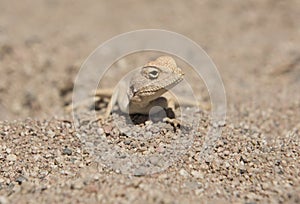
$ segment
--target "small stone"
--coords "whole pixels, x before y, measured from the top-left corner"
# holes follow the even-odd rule
[[[202,184],[196,181],[189,181],[184,183],[185,188],[192,189],[190,190],[197,189],[198,189],[202,187]]]
[[[241,167],[239,170],[240,174],[245,174],[247,171],[248,170],[244,167]]]
[[[60,165],[63,161],[62,157],[56,157],[54,160],[54,164],[56,165]]]
[[[157,165],[159,163],[160,159],[160,157],[156,156],[152,156],[149,158],[150,162],[151,163],[155,165]]]
[[[182,168],[179,172],[180,175],[184,177],[188,177],[189,175],[187,171],[183,169]]]
[[[10,148],[6,148],[6,153],[10,154],[11,153],[11,149]]]
[[[96,181],[98,181],[100,178],[100,176],[98,175],[94,175],[93,179]]]
[[[8,201],[6,197],[2,196],[0,196],[0,204],[8,204]]]
[[[224,163],[226,168],[229,168],[230,167],[230,163],[228,162],[226,162]]]
[[[46,177],[49,173],[48,171],[44,170],[40,172],[39,173],[40,178],[42,178]]]
[[[123,127],[119,128],[119,131],[123,134],[127,135],[127,133],[131,131],[130,127]]]
[[[17,160],[17,156],[14,154],[10,154],[7,156],[7,160],[10,161],[16,161]]]
[[[38,151],[38,147],[32,146],[31,148],[31,152],[32,154],[36,154]]]
[[[45,155],[46,160],[47,159],[52,157],[53,155],[50,153],[49,153]]]
[[[72,150],[68,148],[67,148],[63,149],[62,155],[63,154],[64,155],[68,155],[68,156],[72,155]]]
[[[145,137],[148,138],[152,137],[152,132],[149,131],[145,133]]]
[[[50,138],[53,138],[55,136],[55,132],[54,132],[51,130],[50,129],[47,133]]]
[[[137,177],[146,175],[147,170],[145,168],[141,167],[137,169],[136,169],[133,174],[134,176],[138,176]]]
[[[193,170],[191,173],[193,176],[193,177],[203,179],[204,177],[204,176],[201,172]]]
[[[153,124],[154,123],[150,120],[147,120],[145,123],[146,126]]]
[[[226,156],[230,155],[230,151],[226,150],[223,152],[224,156]]]
[[[168,178],[170,176],[167,174],[161,174],[161,176],[160,174],[158,178],[161,180],[164,180]]]
[[[197,189],[194,191],[197,196],[201,195],[204,191],[204,189],[202,187],[201,189]]]
[[[71,184],[70,188],[73,190],[74,189],[82,189],[84,185],[82,181],[78,180],[75,181],[75,182]]]
[[[106,125],[108,126],[104,126],[104,131],[106,134],[110,134],[110,133],[112,130],[112,126],[110,125]]]
[[[130,139],[126,139],[124,142],[125,145],[130,145],[131,141]]]
[[[20,175],[22,176],[17,177],[16,182],[20,185],[25,181],[27,180],[24,176]]]
[[[160,130],[161,129],[156,126],[151,129],[151,130],[153,134],[159,133]]]
[[[99,128],[98,127],[97,132],[99,135],[103,135],[104,133],[104,129],[103,128]]]
[[[91,194],[92,193],[97,193],[98,191],[98,186],[95,184],[88,184],[90,185],[86,186],[85,190],[86,192]]]

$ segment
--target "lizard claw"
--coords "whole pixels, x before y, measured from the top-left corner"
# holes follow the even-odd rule
[[[179,120],[178,119],[165,117],[163,120],[163,121],[172,125],[173,126],[175,127],[173,128],[179,128],[181,124],[181,121]]]

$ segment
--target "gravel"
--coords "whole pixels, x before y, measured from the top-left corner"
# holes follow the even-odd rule
[[[100,2],[95,0],[70,2],[62,0],[58,1],[0,1],[0,192],[0,204],[17,203],[242,203],[300,203],[300,159],[299,152],[300,124],[300,104],[299,33],[300,5],[297,0],[286,1],[266,0],[240,1],[143,1],[112,1]],[[72,100],[72,91],[76,75],[85,59],[99,44],[118,34],[136,29],[153,27],[171,30],[187,36],[202,46],[217,66],[226,90],[228,106],[226,123],[211,123],[210,118],[210,96],[205,84],[192,72],[185,75],[203,107],[200,111],[193,110],[184,116],[186,122],[198,120],[196,130],[183,123],[179,129],[159,120],[145,122],[138,125],[128,124],[128,118],[117,112],[106,121],[94,122],[90,117],[91,111],[84,109],[81,127],[75,127],[72,116],[63,110]],[[139,66],[160,53],[146,51],[131,54],[113,64],[111,69],[100,83],[102,87],[110,87],[130,69]],[[218,138],[208,137],[207,132],[212,127],[214,132],[220,127],[223,134]],[[97,102],[97,111],[102,114],[108,100]],[[178,58],[179,66],[188,71],[189,66]],[[203,144],[215,144],[204,151]],[[164,8],[164,12],[158,12],[160,8]]]
[[[198,127],[198,136],[194,136],[192,144],[182,152],[179,148],[172,149],[168,144],[178,132],[169,124],[161,122],[149,123],[136,127],[136,131],[147,129],[147,125],[160,127],[160,136],[154,137],[155,133],[149,139],[148,134],[141,138],[133,136],[129,137],[122,131],[115,131],[116,127],[112,122],[90,123],[78,130],[70,123],[55,119],[42,121],[29,119],[24,121],[0,122],[1,140],[0,150],[3,156],[1,160],[0,189],[2,203],[9,202],[15,202],[22,197],[24,202],[32,199],[36,202],[46,202],[50,198],[59,202],[60,196],[67,195],[80,202],[113,202],[117,201],[130,202],[136,199],[148,202],[171,202],[175,196],[179,203],[185,202],[198,203],[205,199],[213,200],[217,197],[223,202],[244,202],[248,203],[267,202],[299,202],[300,184],[299,123],[289,130],[282,129],[283,134],[276,137],[270,136],[263,130],[265,126],[242,122],[237,123],[231,122],[223,128],[223,134],[217,141],[210,158],[201,161],[200,153],[207,130],[205,123],[209,123],[207,113],[201,111],[194,114],[195,118],[201,115],[203,125]],[[296,121],[296,114],[286,118],[273,109],[274,117],[284,122],[288,120]],[[82,132],[86,133],[84,139],[76,136]],[[95,135],[99,126],[103,128],[99,135]],[[299,106],[290,106],[290,110],[297,110]],[[125,116],[114,115],[115,119],[119,119]],[[118,152],[113,152],[113,147],[117,147]],[[107,142],[104,147],[103,138]],[[168,151],[168,147],[175,151]],[[164,158],[168,154],[172,156]]]

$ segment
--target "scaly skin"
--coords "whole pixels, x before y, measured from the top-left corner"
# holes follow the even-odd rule
[[[126,77],[121,80],[113,92],[111,99],[106,112],[105,117],[109,116],[114,105],[117,103],[119,107],[122,112],[131,114],[135,113],[144,114],[148,114],[150,110],[153,106],[159,106],[163,108],[169,107],[170,102],[168,98],[162,96],[169,90],[183,80],[184,73],[182,71],[176,64],[175,60],[169,56],[162,56],[153,61],[149,62],[142,67],[133,72],[132,75]],[[102,89],[96,91],[96,95],[101,97],[103,96],[107,96],[107,90],[100,90]]]

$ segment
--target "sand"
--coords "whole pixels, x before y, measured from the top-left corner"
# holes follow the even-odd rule
[[[0,190],[0,203],[207,203],[300,203],[300,90],[300,46],[299,14],[300,2],[295,0],[281,2],[269,0],[257,1],[154,1],[117,1],[101,2],[93,0],[78,2],[67,1],[0,1]],[[214,62],[219,71],[225,87],[227,99],[227,122],[217,127],[223,131],[206,157],[201,157],[201,152],[211,124],[210,109],[188,110],[193,112],[188,119],[200,119],[196,131],[187,131],[184,125],[179,129],[162,122],[148,122],[128,128],[119,129],[121,124],[113,123],[111,118],[116,116],[116,122],[125,122],[124,116],[115,113],[109,120],[94,122],[88,117],[79,129],[73,122],[72,114],[64,110],[72,101],[72,92],[75,78],[83,62],[98,45],[118,34],[142,28],[154,28],[171,30],[187,36],[202,46]],[[115,65],[122,71],[109,73],[114,77],[120,77],[129,66],[142,65],[146,56],[133,55]],[[210,102],[203,83],[193,79],[203,107],[208,107]],[[113,85],[109,77],[102,83],[106,86]],[[100,111],[104,111],[106,103],[102,101]],[[82,109],[87,115],[91,114],[90,109]],[[112,151],[118,147],[118,154]],[[144,165],[139,165],[140,160]]]

